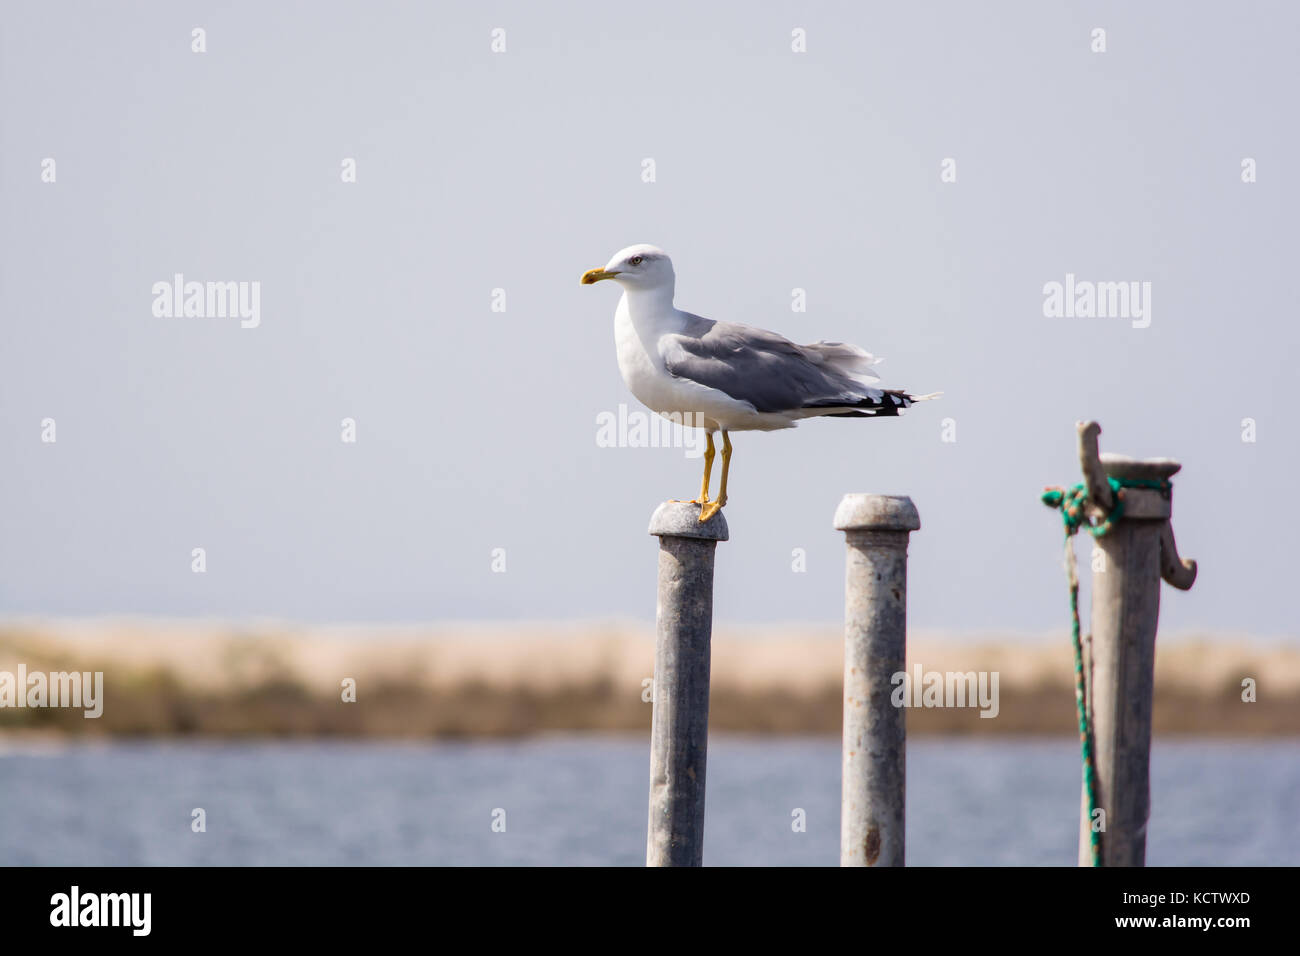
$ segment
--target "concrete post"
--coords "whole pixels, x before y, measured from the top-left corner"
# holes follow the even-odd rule
[[[1156,635],[1162,578],[1181,590],[1189,589],[1196,578],[1196,564],[1178,557],[1170,524],[1172,495],[1162,490],[1133,487],[1122,489],[1124,512],[1109,532],[1094,540],[1105,560],[1093,577],[1091,621],[1092,635],[1086,659],[1087,703],[1093,738],[1098,808],[1104,811],[1100,862],[1105,866],[1143,866],[1150,805],[1149,772]],[[1097,423],[1079,424],[1080,459],[1094,515],[1101,518],[1114,505],[1108,479],[1170,479],[1182,466],[1171,459],[1141,460],[1097,453]],[[1092,865],[1086,791],[1083,795],[1078,865]]]
[[[714,558],[717,541],[728,541],[728,527],[720,512],[701,525],[699,506],[684,502],[665,502],[653,514],[648,532],[659,537],[657,627],[652,720],[647,866],[701,866],[702,861],[709,695]]]
[[[906,672],[906,568],[909,533],[920,528],[919,517],[910,497],[852,494],[844,496],[835,514],[834,527],[846,532],[847,544],[842,775],[841,866],[902,866],[904,862],[905,822],[905,708],[892,705],[893,675]]]

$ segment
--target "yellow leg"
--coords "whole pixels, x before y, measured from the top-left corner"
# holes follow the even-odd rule
[[[706,448],[704,454],[704,460],[705,464],[700,494],[697,499],[692,499],[689,503],[705,505],[709,500],[708,494],[711,477],[711,471],[716,452],[712,434],[706,432]],[[675,502],[680,499],[671,499]]]
[[[722,435],[723,446],[721,451],[722,463],[722,470],[720,479],[719,498],[714,502],[703,504],[699,521],[704,522],[708,520],[722,508],[727,502],[727,485],[732,448],[727,431],[723,430]]]
[[[707,504],[709,500],[708,494],[711,477],[711,470],[715,455],[715,448],[712,433],[706,433],[706,449],[704,455],[705,464],[700,494],[698,500],[691,503]]]

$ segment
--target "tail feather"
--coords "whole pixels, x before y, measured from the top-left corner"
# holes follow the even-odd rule
[[[818,414],[827,417],[891,417],[898,416],[901,409],[906,409],[916,402],[937,399],[943,392],[937,392],[916,396],[902,390],[892,389],[869,389],[868,394],[855,401],[847,401],[840,399],[828,399],[806,404],[802,407],[809,410],[825,409]]]
[[[828,368],[851,380],[865,385],[880,381],[879,376],[874,370],[874,366],[880,363],[881,359],[855,345],[836,342],[821,341],[810,345],[801,346],[801,350],[807,358],[815,364]]]

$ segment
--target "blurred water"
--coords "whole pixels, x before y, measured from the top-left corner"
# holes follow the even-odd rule
[[[410,744],[342,743],[153,743],[41,747],[0,743],[0,863],[74,865],[643,864],[648,788],[648,745],[645,739],[573,736],[515,742]],[[921,739],[908,747],[908,863],[916,865],[1073,865],[1079,785],[1078,755],[1073,741]],[[1300,865],[1300,742],[1157,741],[1153,756],[1153,811],[1147,859],[1151,865]],[[839,741],[831,738],[715,738],[710,742],[705,861],[711,865],[835,865],[838,859]],[[207,832],[191,832],[191,810],[205,809]],[[794,808],[806,811],[807,832],[792,832]],[[505,809],[506,832],[492,832],[493,810]]]

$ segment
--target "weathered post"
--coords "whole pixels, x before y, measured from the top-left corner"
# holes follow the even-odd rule
[[[1150,802],[1149,775],[1155,648],[1161,578],[1183,591],[1193,586],[1197,564],[1179,558],[1172,531],[1170,479],[1182,466],[1171,459],[1140,459],[1098,454],[1099,425],[1091,422],[1078,424],[1080,461],[1088,494],[1090,517],[1103,520],[1112,514],[1117,503],[1109,479],[1118,479],[1123,510],[1108,531],[1094,539],[1104,558],[1093,577],[1090,653],[1085,654],[1087,705],[1094,744],[1097,804],[1102,811],[1101,865],[1109,866],[1144,866]],[[1091,829],[1085,788],[1080,833],[1079,866],[1091,865]]]
[[[919,516],[909,497],[860,494],[845,495],[835,513],[834,528],[846,532],[847,546],[842,773],[841,866],[900,866],[904,865],[905,820],[905,708],[892,705],[893,675],[906,672],[906,574],[909,533],[920,528]]]
[[[717,542],[728,540],[728,527],[721,513],[700,524],[699,507],[686,502],[665,502],[655,509],[648,532],[659,537],[657,628],[653,692],[647,866],[701,866],[702,862],[710,670],[714,556]]]

